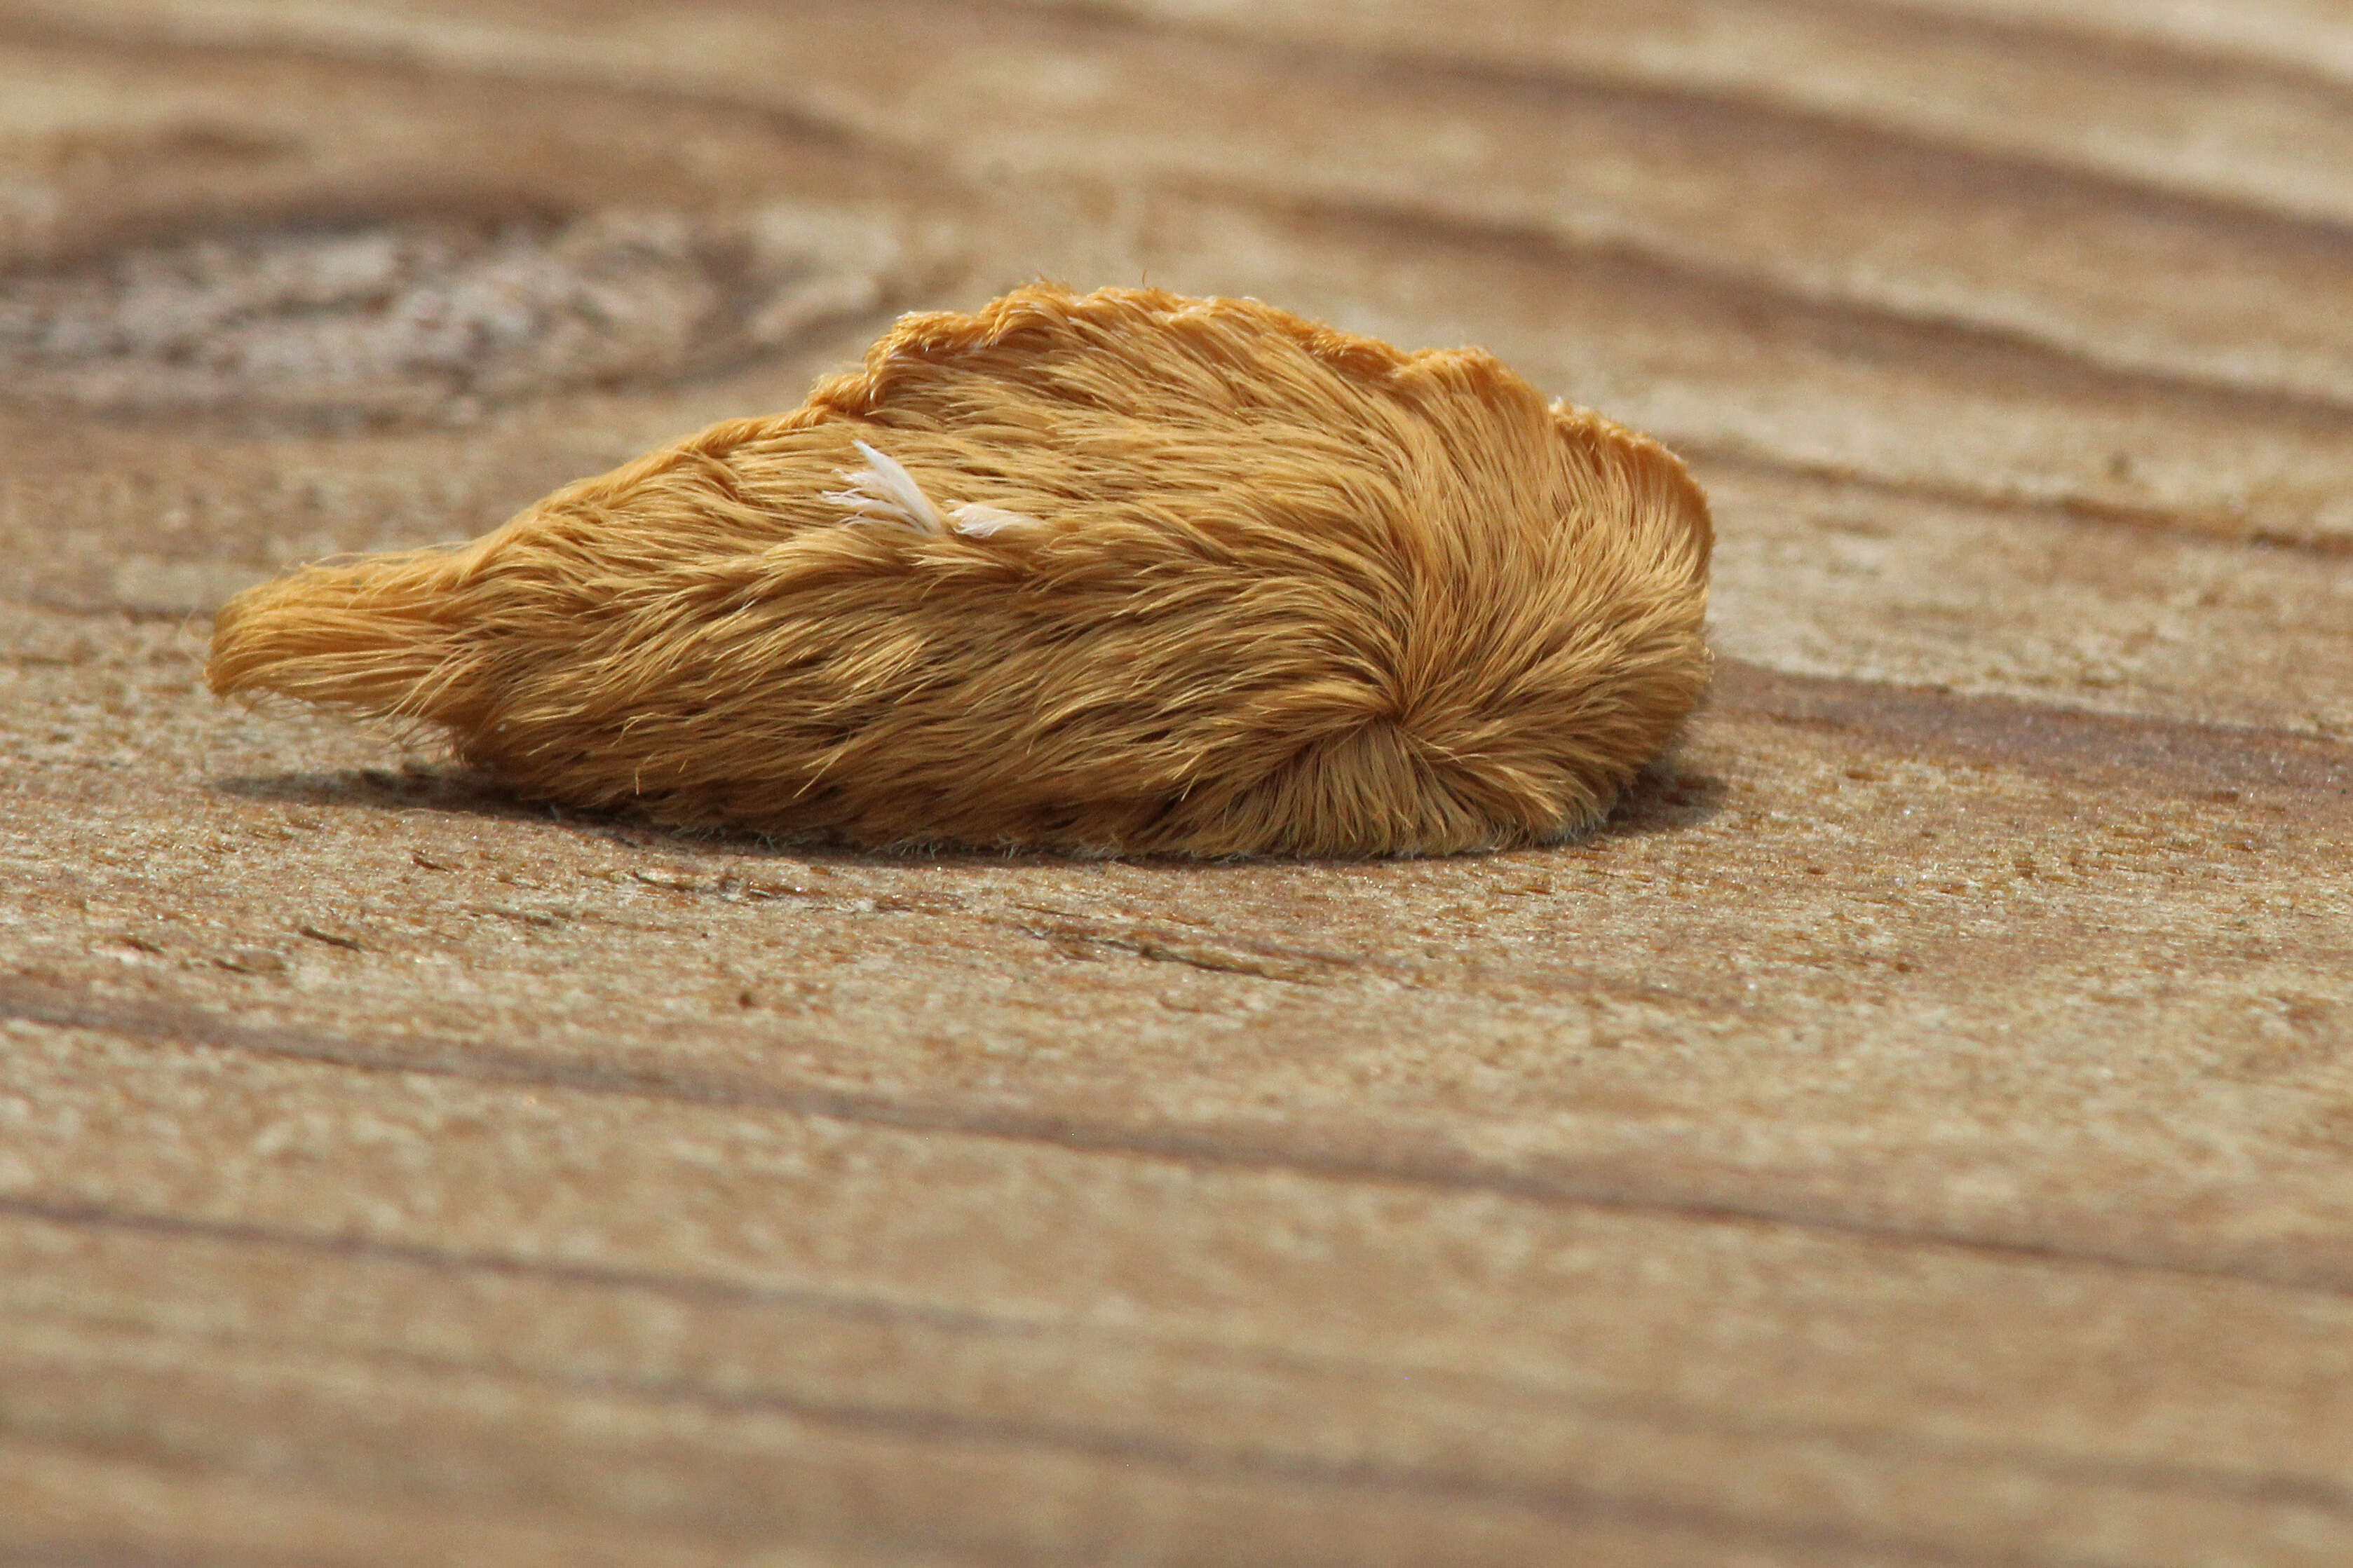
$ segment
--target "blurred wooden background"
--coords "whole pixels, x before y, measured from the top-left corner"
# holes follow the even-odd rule
[[[2353,12],[2344,0],[0,0],[0,1563],[121,1564],[2341,1564],[2353,1561]],[[548,488],[725,415],[787,406],[902,308],[969,303],[1036,275],[1257,295],[1413,346],[1470,342],[1684,450],[1717,502],[1719,697],[1682,752],[1605,834],[1564,849],[1438,863],[1191,866],[791,853],[518,809],[406,741],[290,711],[218,709],[196,680],[209,608],[290,560],[473,534]]]

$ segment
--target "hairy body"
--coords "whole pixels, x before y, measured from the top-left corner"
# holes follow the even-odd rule
[[[792,414],[730,422],[548,497],[472,544],[307,568],[234,598],[217,616],[208,678],[216,692],[265,690],[446,726],[463,756],[524,794],[586,807],[627,807],[679,825],[818,834],[868,846],[938,843],[1201,855],[1445,853],[1553,840],[1594,823],[1694,710],[1709,677],[1703,626],[1711,531],[1704,500],[1674,458],[1647,437],[1546,400],[1489,355],[1471,350],[1407,353],[1249,301],[1033,286],[980,310],[905,317],[855,372],[825,382]]]

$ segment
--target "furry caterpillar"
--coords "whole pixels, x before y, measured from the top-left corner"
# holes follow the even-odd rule
[[[237,595],[216,616],[207,680],[217,693],[263,690],[447,727],[462,756],[524,795],[583,807],[628,807],[672,825],[818,834],[862,846],[953,843],[1194,856],[1435,854],[1553,841],[1595,823],[1694,709],[1710,674],[1703,625],[1712,531],[1704,499],[1676,459],[1651,439],[1543,397],[1479,351],[1403,353],[1253,301],[1030,286],[970,313],[914,314],[789,415],[731,421],[548,497],[470,545],[309,567]]]

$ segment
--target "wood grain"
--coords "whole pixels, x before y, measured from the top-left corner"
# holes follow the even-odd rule
[[[445,0],[0,0],[0,1563],[2333,1564],[2353,1558],[2353,13],[2332,0],[1683,0],[1393,3]],[[1481,342],[1549,389],[1655,430],[1691,454],[1719,514],[1714,703],[1606,832],[1557,850],[1425,863],[1187,865],[820,853],[522,809],[408,737],[208,701],[196,677],[209,609],[287,561],[472,534],[551,487],[723,416],[789,405],[903,307],[970,302],[1037,274],[1256,295],[1413,345]]]

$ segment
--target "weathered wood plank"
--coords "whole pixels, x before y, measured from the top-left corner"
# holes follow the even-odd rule
[[[2171,192],[2338,222],[2353,211],[2342,151],[2353,47],[2341,8],[2221,5],[1939,4],[1770,0],[1734,6],[1701,0],[1468,0],[1439,9],[1403,5],[1337,8],[1317,0],[1121,0],[1086,8],[1343,56],[1381,54],[1437,69],[1470,65],[1524,78],[1624,83],[1705,99],[1750,101]],[[1036,0],[1044,10],[1078,9],[1059,0]]]
[[[1622,1215],[1043,1149],[696,1110],[552,1105],[454,1084],[377,1079],[356,1099],[345,1076],[315,1067],[177,1060],[51,1038],[38,1055],[106,1054],[119,1119],[169,1102],[183,1138],[228,1160],[200,1173],[164,1145],[97,1211],[59,1209],[18,1228],[45,1267],[11,1302],[42,1361],[177,1367],[187,1339],[272,1393],[245,1417],[228,1391],[199,1398],[180,1457],[267,1441],[303,1384],[362,1375],[443,1406],[470,1370],[495,1384],[524,1380],[569,1403],[711,1406],[932,1442],[1086,1457],[1153,1472],[1250,1479],[1276,1493],[1375,1493],[1554,1514],[1647,1515],[1835,1548],[1840,1542],[1975,1561],[2053,1537],[2054,1520],[2084,1520],[2073,1544],[2117,1560],[2195,1562],[2227,1542],[2342,1542],[2348,1504],[2324,1436],[2341,1417],[2345,1302],[2291,1292],[1936,1247],[1905,1249],[1730,1222]],[[504,1463],[471,1458],[440,1486],[478,1508],[546,1468],[526,1447]],[[321,1466],[403,1466],[396,1434],[343,1432]],[[56,1436],[94,1442],[100,1421],[61,1393],[36,1408]],[[484,1205],[483,1171],[509,1165],[533,1173],[530,1202]],[[737,1439],[681,1423],[671,1442],[744,1465]],[[1899,1440],[1883,1423],[1934,1413],[1937,1441]],[[108,1252],[137,1279],[166,1268],[182,1287],[164,1296],[109,1273]],[[214,1207],[233,1191],[234,1226],[150,1216]],[[2202,1466],[2168,1461],[2185,1439],[2213,1443]],[[2280,1426],[2288,1399],[2316,1428]],[[1757,1365],[1740,1346],[1782,1347]],[[2089,1292],[2101,1311],[2066,1321]]]
[[[1336,6],[1208,0],[793,6],[8,0],[0,15],[0,1558],[117,1563],[2334,1563],[2353,1553],[2353,350],[2346,16],[2323,0],[2070,5],[2000,0]],[[1219,866],[861,856],[561,818],[500,797],[408,739],[209,703],[195,683],[206,612],[288,560],[470,534],[554,485],[728,414],[787,405],[903,305],[969,301],[1035,272],[1260,295],[1409,343],[1486,342],[1550,389],[1657,429],[1692,452],[1719,515],[1715,706],[1606,832],[1560,849],[1440,862]],[[400,322],[430,305],[473,324],[462,351]]]

